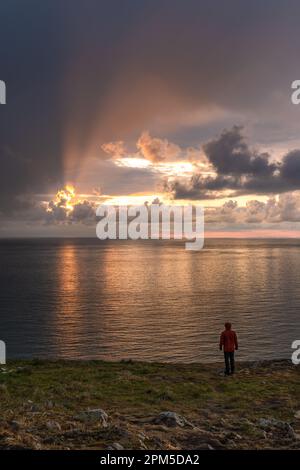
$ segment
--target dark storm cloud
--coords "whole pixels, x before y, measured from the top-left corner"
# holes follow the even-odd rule
[[[204,145],[203,149],[208,159],[213,165],[218,173],[222,175],[237,175],[248,174],[262,176],[268,176],[273,174],[276,168],[275,164],[269,162],[269,156],[267,153],[259,154],[254,153],[248,146],[244,139],[241,127],[235,126],[230,130],[224,131],[219,138],[213,140]]]
[[[291,184],[294,185],[299,186],[300,178],[300,150],[294,150],[290,152],[289,152],[284,159],[280,170],[282,177]]]
[[[298,23],[300,4],[296,1],[235,1],[223,2],[208,0],[133,0],[126,2],[120,0],[102,1],[97,0],[64,2],[57,0],[3,0],[0,6],[0,78],[7,83],[7,104],[0,107],[0,210],[11,211],[20,195],[44,191],[63,183],[66,152],[71,147],[72,168],[78,168],[88,149],[94,151],[107,141],[123,139],[125,135],[140,134],[141,130],[160,116],[174,116],[182,110],[206,109],[212,106],[243,112],[260,106],[267,112],[270,97],[285,93],[289,100],[289,83],[297,77],[300,46],[300,32]],[[262,173],[273,182],[272,168],[264,155],[249,160],[245,154],[241,160],[240,173],[249,163],[253,177]],[[220,169],[222,178],[209,185],[229,185],[228,178],[236,180],[238,173],[227,174],[234,162],[224,163],[215,152],[215,163]]]
[[[215,171],[215,176],[203,176],[199,171],[192,176],[188,182],[179,179],[166,183],[165,190],[172,193],[173,197],[177,199],[210,199],[224,197],[224,190],[230,191],[231,196],[254,194],[275,194],[300,189],[300,150],[294,150],[285,155],[281,161],[275,162],[271,161],[271,157],[267,152],[259,153],[249,147],[245,140],[241,127],[235,125],[232,129],[223,131],[220,136],[203,145],[204,152],[208,160],[212,165]]]

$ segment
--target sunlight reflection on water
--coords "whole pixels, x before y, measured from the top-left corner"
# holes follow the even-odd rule
[[[53,240],[0,241],[1,279],[1,339],[6,342],[8,357],[42,357],[108,359],[132,358],[141,360],[178,361],[214,361],[221,358],[218,349],[218,336],[225,320],[231,320],[239,335],[240,343],[239,359],[251,359],[290,357],[292,340],[300,339],[300,243],[296,240],[207,240],[204,250],[197,252],[185,251],[183,243],[174,241],[102,242],[96,240],[59,239]]]

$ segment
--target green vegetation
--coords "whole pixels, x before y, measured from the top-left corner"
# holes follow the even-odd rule
[[[193,364],[168,364],[129,362],[73,361],[11,361],[0,371],[0,448],[95,448],[104,449],[116,442],[125,448],[173,449],[232,448],[300,448],[300,419],[296,416],[300,406],[300,368],[286,361],[276,361],[259,364],[239,364],[237,375],[230,377],[221,376],[221,366]],[[186,419],[188,424],[183,426],[171,426],[162,422],[158,424],[154,422],[156,417],[164,411],[175,412]],[[102,421],[78,420],[78,414],[95,408],[104,410],[108,416],[106,427]]]

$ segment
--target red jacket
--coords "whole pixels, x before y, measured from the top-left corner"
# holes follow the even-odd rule
[[[224,352],[234,352],[235,349],[238,349],[238,344],[236,332],[230,329],[226,329],[221,333],[220,340],[220,350],[223,347]]]

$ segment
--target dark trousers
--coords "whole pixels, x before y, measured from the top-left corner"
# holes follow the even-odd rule
[[[225,373],[226,375],[233,374],[235,369],[234,352],[224,352],[225,368]]]

